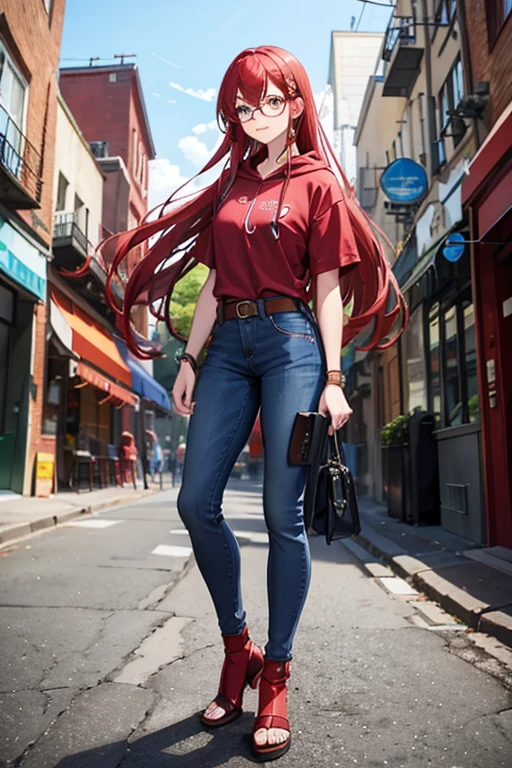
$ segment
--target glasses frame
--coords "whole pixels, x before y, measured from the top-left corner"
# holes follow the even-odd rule
[[[250,111],[243,119],[237,113],[237,120],[241,123],[245,123],[249,121],[254,118],[255,112],[259,110],[261,114],[267,117],[278,117],[282,115],[288,102],[293,100],[296,97],[284,97],[276,94],[265,97],[260,103],[257,107],[247,107]],[[263,108],[267,102],[267,100],[272,98],[276,98],[283,99],[282,109],[277,113],[272,114],[270,115],[263,112]]]

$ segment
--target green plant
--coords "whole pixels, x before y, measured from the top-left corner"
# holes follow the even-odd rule
[[[475,393],[468,401],[468,406],[470,421],[476,421],[479,417],[479,395]]]
[[[401,414],[387,424],[382,427],[380,433],[382,446],[397,446],[402,445],[408,442],[408,432],[410,415],[406,414]]]

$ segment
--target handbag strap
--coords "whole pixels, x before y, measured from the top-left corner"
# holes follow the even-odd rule
[[[334,444],[335,450],[335,456],[339,463],[346,466],[346,461],[345,457],[344,452],[338,441],[338,435],[335,429],[332,436]]]

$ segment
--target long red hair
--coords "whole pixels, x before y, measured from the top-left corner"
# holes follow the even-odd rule
[[[222,81],[217,102],[217,122],[224,135],[221,145],[197,176],[213,168],[227,156],[229,162],[217,180],[185,202],[183,197],[175,199],[182,187],[160,206],[157,218],[149,220],[152,211],[138,228],[109,237],[99,246],[108,269],[106,290],[109,303],[119,316],[119,322],[129,347],[139,357],[149,359],[159,354],[158,348],[135,330],[131,319],[134,308],[144,304],[158,320],[164,320],[173,337],[186,341],[174,328],[170,314],[170,302],[174,285],[197,264],[194,253],[199,253],[206,245],[213,216],[225,197],[234,182],[242,160],[263,148],[246,134],[235,113],[235,100],[238,89],[249,104],[258,105],[270,81],[289,97],[301,96],[304,103],[303,115],[294,121],[290,115],[287,143],[295,141],[300,153],[316,151],[335,172],[346,201],[361,260],[357,267],[339,279],[343,302],[353,304],[351,314],[343,331],[343,345],[361,334],[357,349],[384,348],[394,343],[407,324],[407,307],[384,251],[383,234],[360,207],[354,192],[336,158],[318,118],[310,82],[302,65],[288,51],[272,46],[245,49],[231,63]],[[158,234],[157,239],[126,280],[122,264],[131,250]],[[288,151],[288,164],[277,210],[281,210],[290,178],[292,153]],[[314,296],[315,284],[312,280],[307,297]],[[296,132],[295,139],[288,138],[293,126]],[[277,219],[274,235],[279,236]]]

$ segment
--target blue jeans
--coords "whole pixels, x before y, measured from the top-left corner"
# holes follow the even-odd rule
[[[245,319],[230,319],[219,325],[216,321],[205,361],[198,375],[194,394],[195,410],[190,418],[182,483],[178,498],[178,512],[189,533],[196,561],[213,600],[222,634],[238,634],[244,630],[246,614],[242,604],[239,546],[221,511],[223,492],[234,464],[249,438],[260,406],[264,460],[263,507],[269,538],[267,585],[269,616],[268,642],[265,647],[266,657],[273,660],[291,660],[293,639],[310,585],[311,558],[301,509],[307,472],[304,467],[289,464],[287,458],[290,438],[296,413],[300,411],[316,410],[324,384],[325,355],[317,322],[308,306],[301,302],[301,312],[280,312],[267,317],[264,313],[264,299],[258,301],[259,315]]]

